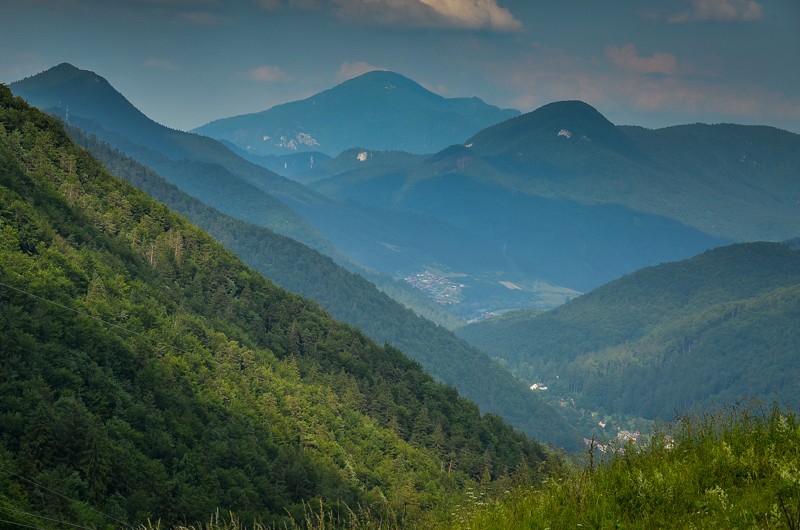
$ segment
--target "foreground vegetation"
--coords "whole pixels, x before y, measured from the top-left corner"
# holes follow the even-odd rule
[[[521,528],[685,528],[708,529],[733,528],[798,528],[800,524],[800,424],[795,414],[783,412],[776,408],[765,414],[756,407],[743,407],[715,414],[684,419],[675,426],[673,436],[657,435],[649,446],[638,450],[628,446],[596,464],[587,458],[586,465],[548,482],[540,489],[528,488],[517,489],[491,506],[469,512],[451,526],[460,529],[502,530]]]

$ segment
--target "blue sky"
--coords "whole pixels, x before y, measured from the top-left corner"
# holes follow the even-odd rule
[[[217,118],[263,110],[280,103],[302,99],[370,69],[387,69],[402,73],[443,96],[477,96],[492,104],[528,111],[555,100],[580,99],[594,106],[614,123],[658,127],[691,122],[765,124],[800,133],[800,0],[174,0],[0,0],[0,82],[9,83],[66,61],[104,76],[145,114],[170,127],[187,130]]]

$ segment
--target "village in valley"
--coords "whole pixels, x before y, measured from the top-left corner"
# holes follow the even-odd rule
[[[433,272],[428,270],[407,276],[403,280],[416,289],[424,292],[435,299],[439,304],[444,305],[456,304],[462,302],[462,291],[465,285],[454,282],[446,276],[438,275]]]

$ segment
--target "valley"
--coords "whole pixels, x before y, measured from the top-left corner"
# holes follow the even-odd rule
[[[673,445],[721,452],[711,434],[698,441],[692,428],[706,413],[729,419],[743,451],[754,451],[749,432],[775,441],[796,428],[791,411],[800,404],[797,388],[800,305],[798,135],[770,127],[698,124],[655,129],[615,125],[583,101],[554,102],[527,113],[495,107],[475,98],[445,98],[394,72],[368,72],[311,97],[260,112],[212,122],[189,133],[163,127],[139,111],[102,76],[65,63],[0,89],[0,282],[2,345],[0,472],[0,514],[9,506],[100,527],[105,513],[142,525],[155,513],[166,526],[201,521],[216,508],[276,527],[328,528],[376,526],[372,516],[391,518],[393,528],[491,527],[483,517],[507,520],[507,502],[531,503],[527,490],[558,497],[551,483],[583,487],[619,465],[654,466],[669,461]],[[70,496],[70,505],[55,505],[24,484],[26,477]],[[560,518],[573,522],[593,519],[582,504]],[[751,402],[762,403],[759,413],[726,416],[726,406],[739,411]],[[15,516],[14,523],[34,526],[38,519]],[[355,125],[342,132],[343,111]],[[576,471],[586,456],[591,474]]]

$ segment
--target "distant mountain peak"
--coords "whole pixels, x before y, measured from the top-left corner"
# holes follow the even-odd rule
[[[467,141],[480,155],[494,155],[506,152],[525,152],[530,150],[537,151],[553,145],[564,145],[570,143],[579,143],[613,150],[627,156],[635,156],[636,150],[629,137],[591,105],[579,100],[568,100],[549,103],[535,110],[483,130]]]
[[[401,89],[410,90],[416,92],[430,92],[417,82],[401,74],[387,70],[373,70],[347,80],[332,88],[334,90],[340,87],[346,87],[361,86],[367,88],[381,88],[385,90],[392,90]]]
[[[557,137],[562,128],[574,133],[566,136],[569,140],[576,132],[583,133],[594,132],[618,132],[616,126],[606,118],[594,107],[580,100],[570,100],[550,103],[514,119],[521,125],[527,127],[544,128],[549,127]]]
[[[150,135],[154,127],[161,127],[147,117],[118,91],[104,78],[95,72],[78,68],[69,63],[62,63],[38,74],[10,84],[14,94],[22,97],[43,110],[57,114],[69,120],[78,119],[90,120],[110,130],[125,130],[135,124],[146,129],[142,131],[142,135]],[[84,122],[83,126],[89,125]]]
[[[314,149],[334,156],[356,145],[379,151],[405,151],[418,154],[429,154],[465,139],[485,127],[517,115],[518,111],[498,108],[475,98],[446,98],[431,91],[409,78],[393,71],[373,70],[302,100],[285,103],[260,112],[216,120],[198,128],[194,132],[230,142],[250,153],[265,155]],[[313,138],[314,145],[304,142],[308,138]]]
[[[37,74],[28,77],[16,82],[12,83],[12,87],[22,87],[27,91],[34,91],[44,89],[81,79],[90,80],[110,86],[106,80],[94,72],[81,69],[69,63],[65,62],[57,65]]]

